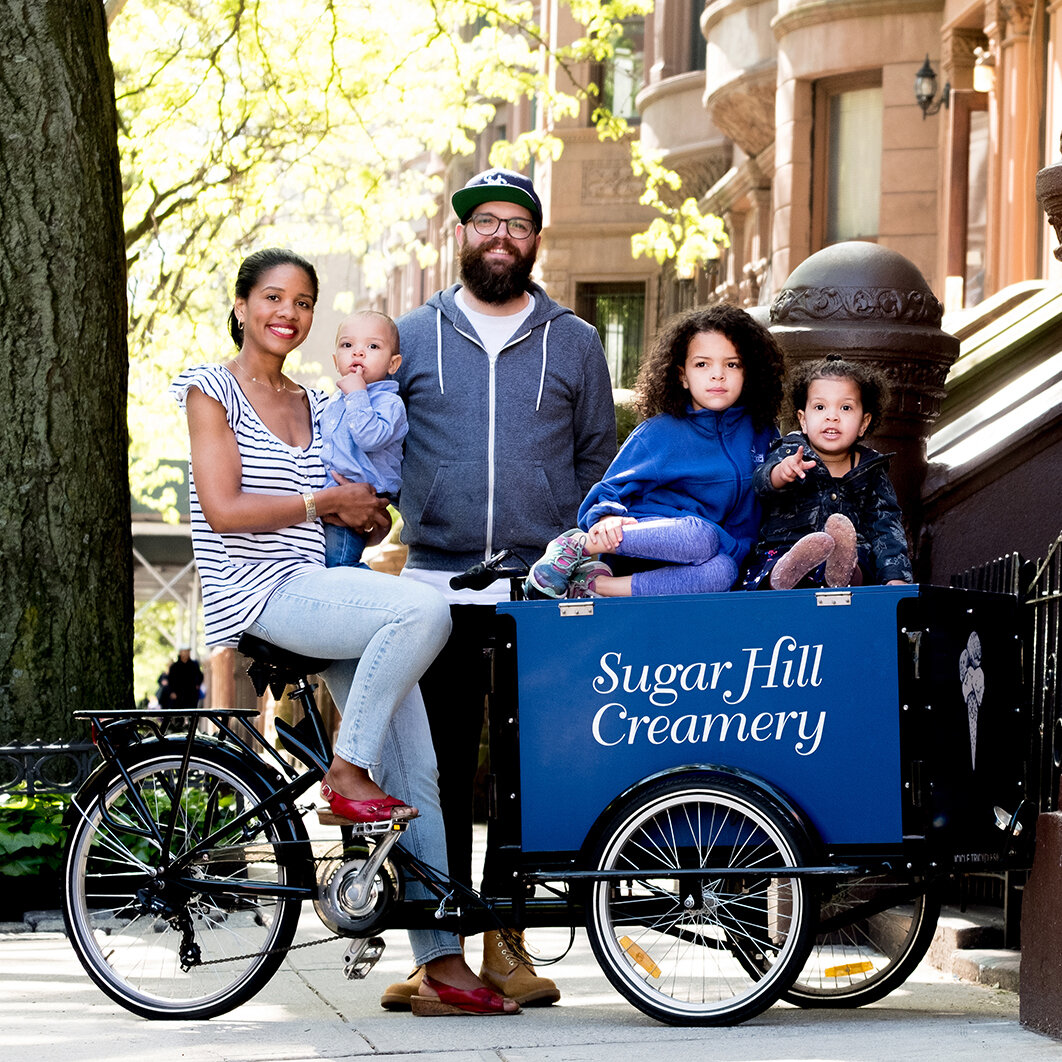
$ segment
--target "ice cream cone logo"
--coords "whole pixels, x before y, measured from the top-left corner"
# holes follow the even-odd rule
[[[969,636],[966,648],[960,653],[959,672],[964,700],[967,706],[970,738],[971,766],[975,769],[978,719],[978,712],[983,699],[985,682],[984,673],[981,667],[982,649],[979,636],[975,630]]]

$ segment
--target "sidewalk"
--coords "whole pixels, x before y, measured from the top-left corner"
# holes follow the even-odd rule
[[[801,1010],[782,1003],[741,1026],[716,1030],[662,1026],[641,1014],[613,991],[597,967],[581,929],[565,960],[547,970],[563,991],[561,1004],[505,1019],[421,1019],[382,1010],[377,1003],[382,988],[407,974],[412,961],[404,933],[389,933],[386,954],[365,981],[347,981],[342,974],[343,941],[332,939],[307,905],[296,941],[325,940],[318,946],[292,951],[274,979],[260,995],[234,1012],[206,1022],[152,1022],[135,1017],[109,1001],[86,977],[55,920],[43,919],[34,931],[5,932],[11,925],[0,927],[0,1053],[8,1062],[170,1062],[301,1062],[379,1057],[394,1060],[469,1062],[496,1059],[514,1062],[640,1062],[670,1049],[683,1057],[743,1062],[759,1060],[843,1060],[847,1062],[936,1062],[977,1059],[1062,1060],[1062,1045],[1018,1025],[1018,997],[1013,991],[964,982],[924,962],[905,986],[877,1004],[854,1010]],[[570,941],[567,929],[535,930],[530,939],[540,959],[562,953]]]
[[[902,988],[876,1004],[852,1010],[802,1010],[782,1002],[743,1025],[727,1028],[668,1027],[641,1014],[613,989],[599,969],[583,930],[535,929],[528,936],[539,962],[564,954],[563,960],[543,970],[562,990],[561,1004],[508,1018],[417,1018],[379,1008],[379,995],[389,983],[405,978],[413,964],[405,932],[389,931],[383,957],[365,980],[347,981],[342,971],[346,941],[333,938],[310,906],[305,904],[295,944],[319,943],[290,952],[276,976],[259,995],[237,1010],[206,1022],[144,1020],[113,1004],[86,976],[65,937],[59,912],[30,913],[22,924],[0,923],[0,1057],[6,1062],[288,1062],[381,1058],[393,1062],[641,1062],[670,1050],[684,1058],[731,1062],[971,1062],[1062,1060],[1062,1044],[1018,1024],[1018,953],[977,946],[992,943],[997,914],[945,909],[931,953]],[[483,858],[486,831],[477,827],[473,854],[477,870]],[[470,964],[476,967],[475,939],[469,949]]]

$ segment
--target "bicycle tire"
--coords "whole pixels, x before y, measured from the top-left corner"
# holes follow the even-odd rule
[[[591,860],[595,869],[632,871],[629,879],[595,882],[590,888],[586,927],[595,956],[612,985],[639,1010],[666,1024],[706,1026],[737,1024],[768,1008],[782,995],[805,963],[812,923],[806,879],[763,875],[757,867],[797,866],[808,863],[809,842],[802,827],[783,806],[754,785],[730,776],[680,775],[655,782],[620,807],[606,825]],[[669,868],[705,869],[705,877],[645,878],[638,873]],[[712,874],[712,868],[747,869],[747,875]]]
[[[294,883],[310,854],[300,819],[287,808],[248,823],[236,838],[209,850],[191,873],[232,880],[232,893],[205,894],[167,883],[167,861],[162,858],[160,840],[171,830],[170,863],[238,814],[268,796],[271,789],[262,776],[230,752],[205,744],[195,746],[189,761],[185,786],[178,799],[176,787],[185,749],[184,742],[160,741],[129,750],[119,758],[130,782],[114,771],[94,778],[75,798],[68,819],[68,836],[63,863],[63,912],[69,938],[88,975],[107,995],[132,1012],[150,1019],[206,1019],[229,1011],[255,995],[272,978],[295,934],[302,900],[247,892],[239,886],[250,879],[263,886]],[[182,950],[191,940],[204,964],[182,969]]]
[[[941,905],[939,888],[934,885],[913,886],[910,880],[886,874],[841,881],[820,901],[820,920],[830,927],[817,930],[806,965],[783,998],[803,1008],[854,1008],[879,1000],[903,984],[925,956],[933,940]],[[890,903],[890,892],[901,902]]]

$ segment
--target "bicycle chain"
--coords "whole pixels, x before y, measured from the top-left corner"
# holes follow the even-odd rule
[[[192,965],[186,966],[182,963],[182,971],[187,972],[194,968],[215,965],[267,956],[274,954],[285,954],[293,950],[298,950],[337,940],[343,939],[338,933],[316,940],[283,946],[246,954],[211,960],[200,960]],[[322,862],[329,857],[313,857],[314,865]],[[313,805],[308,805],[304,808],[296,810],[304,814],[308,810],[312,809]],[[288,843],[281,841],[281,845]]]
[[[213,960],[202,960],[191,966],[182,966],[182,972],[186,972],[197,967],[221,964],[288,952],[314,946],[335,940],[342,939],[337,933],[329,937],[270,949],[262,951]]]

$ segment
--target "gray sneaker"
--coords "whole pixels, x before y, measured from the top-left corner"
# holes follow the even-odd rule
[[[569,581],[568,598],[582,598],[598,596],[595,591],[595,584],[598,577],[605,576],[612,576],[612,571],[608,565],[596,557],[586,557],[577,564]]]
[[[542,558],[533,565],[525,583],[525,592],[529,598],[541,597],[560,598],[566,595],[569,583],[575,568],[583,558],[583,547],[584,533],[576,527],[550,542]]]

